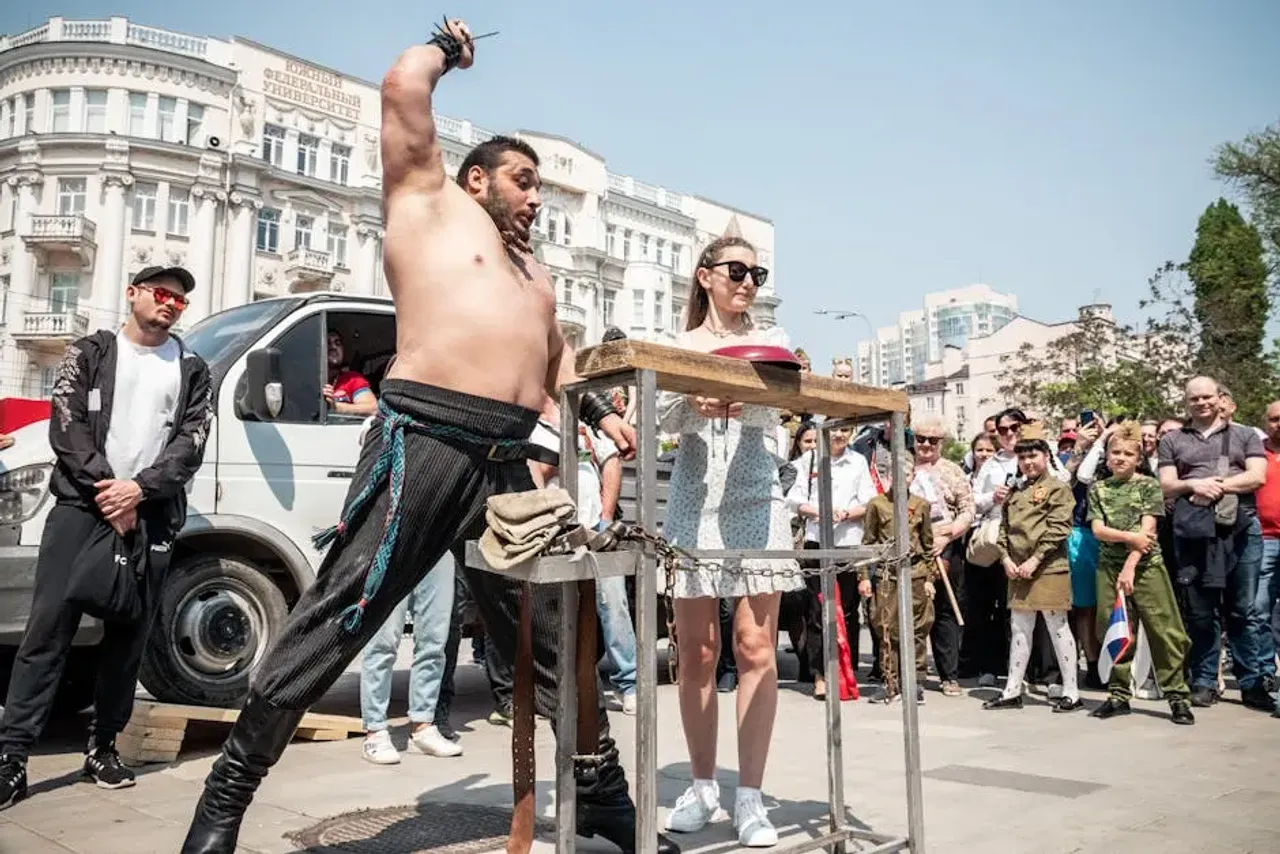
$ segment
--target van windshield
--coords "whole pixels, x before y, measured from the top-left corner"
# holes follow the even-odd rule
[[[304,302],[301,297],[252,302],[211,315],[198,323],[182,337],[182,341],[205,360],[210,369],[215,390],[232,363],[269,328]]]

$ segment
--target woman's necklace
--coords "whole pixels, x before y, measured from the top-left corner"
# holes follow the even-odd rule
[[[704,320],[703,326],[709,333],[718,338],[724,339],[745,333],[751,328],[751,322],[744,316],[736,329],[718,329],[712,325],[710,319]]]

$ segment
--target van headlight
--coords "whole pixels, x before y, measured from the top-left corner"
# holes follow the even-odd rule
[[[0,525],[21,524],[34,516],[48,493],[53,464],[41,463],[22,467],[0,474]]]

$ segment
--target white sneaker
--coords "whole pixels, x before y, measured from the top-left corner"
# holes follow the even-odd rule
[[[759,791],[744,792],[739,790],[735,804],[734,827],[738,830],[740,846],[749,847],[771,847],[778,844],[778,836],[776,830],[769,821]]]
[[[461,745],[446,738],[433,724],[412,732],[408,744],[410,751],[437,757],[454,757],[462,755],[463,749]]]
[[[667,817],[666,830],[681,833],[694,833],[703,829],[712,819],[719,807],[719,792],[718,783],[713,782],[700,793],[699,786],[692,785],[682,794]]]
[[[626,694],[622,696],[622,712],[627,715],[635,715],[637,711],[637,700],[635,692]]]
[[[368,733],[364,741],[362,755],[366,761],[379,765],[390,765],[399,764],[401,760],[399,753],[393,745],[387,729]]]

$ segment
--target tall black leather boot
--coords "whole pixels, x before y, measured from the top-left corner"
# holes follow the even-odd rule
[[[636,808],[629,794],[625,772],[619,762],[619,754],[615,743],[608,732],[607,720],[603,714],[598,750],[600,760],[591,773],[579,774],[577,778],[577,834],[587,838],[598,836],[611,842],[625,854],[634,854],[636,833]],[[680,854],[679,846],[659,831],[657,841],[657,854]]]
[[[259,784],[287,747],[304,712],[281,709],[273,706],[255,691],[251,691],[219,757],[215,762],[205,784],[205,790],[198,803],[181,854],[234,854],[242,818]]]

